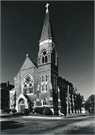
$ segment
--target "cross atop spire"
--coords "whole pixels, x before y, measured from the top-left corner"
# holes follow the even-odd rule
[[[46,7],[46,14],[48,12],[48,8],[49,4],[47,3],[45,7]]]
[[[28,54],[26,54],[26,57],[28,57]]]

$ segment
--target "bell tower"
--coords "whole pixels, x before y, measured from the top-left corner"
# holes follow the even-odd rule
[[[38,76],[39,76],[38,80],[38,84],[40,87],[39,96],[42,97],[42,95],[46,95],[44,96],[48,98],[46,99],[49,99],[51,96],[53,100],[52,103],[52,104],[54,111],[54,113],[57,114],[58,106],[58,58],[57,53],[56,44],[52,28],[49,15],[49,11],[48,8],[49,4],[47,2],[46,6],[46,10],[45,17],[42,30],[41,35],[39,42],[39,49],[37,61],[38,67]],[[49,105],[49,101],[48,100],[48,105]],[[51,88],[52,85],[52,90]]]

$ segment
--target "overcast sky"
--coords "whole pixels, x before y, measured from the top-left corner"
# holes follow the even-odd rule
[[[77,87],[77,92],[84,96],[86,100],[90,95],[94,93],[94,37],[94,2],[92,1],[87,1],[83,2],[83,1],[78,2],[74,1],[59,1],[61,2],[56,1],[50,2],[49,0],[49,10],[51,21],[56,42],[57,42],[57,47],[59,63],[59,76],[60,76],[72,83]],[[1,1],[1,73],[2,71],[1,82],[11,81],[9,82],[14,85],[14,77],[16,76],[24,61],[28,52],[29,56],[29,57],[32,61],[37,62],[37,57],[39,46],[39,42],[44,19],[45,15],[45,10],[46,10],[45,6],[47,2],[46,1],[40,2],[34,1],[36,2],[30,1],[20,1],[22,2],[16,1],[18,2],[14,1],[7,2],[3,1],[2,3]]]

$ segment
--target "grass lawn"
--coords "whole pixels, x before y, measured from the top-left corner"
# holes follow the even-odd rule
[[[88,117],[87,115],[87,118],[83,119],[84,118],[76,119],[77,118],[73,119],[56,120],[48,120],[38,119],[40,120],[34,119],[29,119],[20,117],[18,118],[10,118],[10,120],[2,121],[1,124],[1,128],[2,132],[0,133],[5,134],[49,134],[47,133],[52,134],[52,133],[57,134],[62,134],[66,133],[71,134],[79,134],[79,133],[81,134],[86,133],[84,134],[92,133],[93,135],[94,131],[94,116],[92,117]]]

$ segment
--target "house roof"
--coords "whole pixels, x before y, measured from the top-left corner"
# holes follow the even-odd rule
[[[5,83],[1,83],[0,86],[1,90],[8,90],[9,91],[13,89],[14,87],[14,85],[9,84]]]

